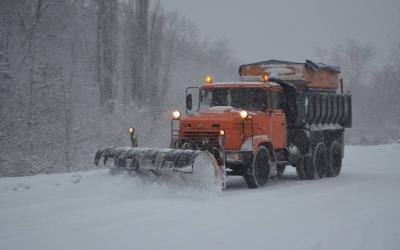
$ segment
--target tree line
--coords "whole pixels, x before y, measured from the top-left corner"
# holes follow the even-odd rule
[[[13,175],[68,171],[92,167],[93,154],[99,147],[128,144],[126,128],[133,125],[139,129],[141,144],[167,146],[168,136],[168,115],[170,107],[181,108],[185,86],[201,81],[203,76],[212,70],[217,75],[228,78],[235,75],[236,64],[228,45],[225,41],[208,42],[200,39],[196,25],[177,13],[165,11],[159,1],[145,0],[130,0],[124,1],[108,0],[1,0],[0,8],[0,175]]]
[[[398,97],[400,93],[400,42],[393,39],[390,54],[380,61],[377,60],[377,51],[371,44],[359,42],[355,39],[348,39],[331,49],[318,49],[316,53],[319,60],[340,66],[342,70],[341,76],[344,80],[345,89],[348,89],[352,93],[353,99],[353,128],[349,130],[346,138],[348,143],[357,144],[378,144],[394,142],[400,140],[400,102]]]

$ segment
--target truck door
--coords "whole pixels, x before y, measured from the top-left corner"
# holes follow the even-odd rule
[[[286,125],[286,120],[284,112],[281,106],[281,91],[277,89],[271,89],[269,93],[269,103],[268,107],[270,116],[269,123],[270,121],[271,140],[274,148],[284,148],[286,145],[286,132],[287,134]]]

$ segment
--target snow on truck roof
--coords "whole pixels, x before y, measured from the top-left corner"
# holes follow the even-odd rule
[[[246,67],[256,66],[277,65],[303,65],[308,68],[314,71],[316,71],[324,69],[329,71],[333,73],[341,73],[341,70],[339,66],[333,65],[329,65],[322,63],[317,63],[310,60],[306,60],[304,63],[287,61],[279,60],[272,59],[272,60],[263,61],[254,63],[246,64],[241,65],[239,68],[239,72],[240,76],[242,73],[242,69]]]
[[[281,86],[279,84],[272,82],[264,82],[260,81],[256,82],[252,81],[253,82],[247,81],[238,81],[236,82],[217,82],[209,84],[205,83],[201,86],[204,88],[208,88],[225,87],[229,87],[236,88],[234,87],[241,88],[247,87],[254,88],[262,88],[277,87]]]

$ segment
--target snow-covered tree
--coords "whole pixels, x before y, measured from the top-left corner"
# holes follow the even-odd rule
[[[140,132],[139,143],[161,146],[168,146],[168,114],[171,106],[183,108],[184,90],[187,85],[202,81],[203,76],[214,68],[217,75],[237,74],[228,48],[200,41],[195,25],[176,13],[166,12],[157,0],[106,1],[102,0],[1,0],[0,8],[0,175],[15,175],[76,170],[92,166],[93,153],[103,145],[122,145],[126,138],[125,127],[135,125]],[[151,133],[155,129],[159,130],[158,134]]]

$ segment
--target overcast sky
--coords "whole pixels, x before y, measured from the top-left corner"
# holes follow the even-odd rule
[[[388,46],[392,43],[391,39],[400,39],[400,0],[280,0],[161,0],[166,10],[176,10],[197,24],[203,37],[213,41],[222,38],[229,39],[236,56],[242,63],[270,59],[279,59],[301,61],[308,58],[315,58],[315,48],[331,48],[347,38],[354,38],[362,42],[367,42],[376,47],[380,60],[389,54]]]

